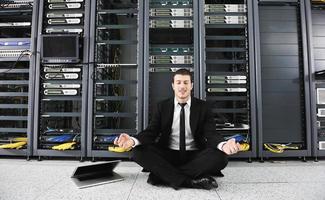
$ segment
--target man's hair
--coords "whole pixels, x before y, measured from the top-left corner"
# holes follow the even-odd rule
[[[172,82],[174,82],[174,77],[177,75],[186,75],[190,76],[191,83],[192,81],[193,83],[192,74],[189,70],[185,69],[178,69],[175,73],[174,71]]]

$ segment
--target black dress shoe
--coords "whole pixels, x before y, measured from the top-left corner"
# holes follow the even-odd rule
[[[152,173],[150,173],[148,177],[147,182],[148,183],[152,185],[158,186],[159,185],[166,185],[166,183],[157,176]]]
[[[218,186],[217,182],[213,177],[209,176],[205,177],[208,178],[211,184],[214,188],[218,188]]]
[[[211,182],[207,177],[202,178],[194,179],[193,179],[189,181],[189,182],[187,186],[188,187],[192,188],[201,189],[209,190],[213,188],[214,188],[214,187]]]

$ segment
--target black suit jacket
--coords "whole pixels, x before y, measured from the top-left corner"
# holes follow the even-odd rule
[[[219,143],[223,141],[221,135],[216,131],[216,127],[211,110],[211,109],[205,101],[193,97],[191,98],[190,117],[190,125],[194,140],[198,149],[211,148],[216,148]],[[156,143],[160,146],[167,148],[169,147],[171,131],[173,121],[174,107],[174,97],[159,102],[149,125],[146,129],[133,137],[137,138],[142,145]]]

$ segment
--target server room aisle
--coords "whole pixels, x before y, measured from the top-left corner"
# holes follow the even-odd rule
[[[78,189],[70,179],[72,173],[76,166],[90,164],[90,162],[81,163],[77,161],[29,161],[14,159],[0,159],[0,200],[49,200],[53,199],[76,200],[82,199],[89,200],[113,199],[124,200],[129,200],[137,199],[141,200],[148,199],[188,200],[192,199],[231,200],[254,200],[258,199],[271,200],[278,199],[295,200],[306,199],[325,200],[325,194],[324,190],[325,180],[325,161],[316,162],[310,161],[304,163],[300,161],[286,161],[258,163],[260,162],[248,163],[241,161],[236,161],[230,162],[228,167],[223,172],[226,176],[222,178],[216,178],[219,184],[219,188],[209,191],[193,189],[183,189],[176,191],[170,188],[152,186],[146,183],[147,177],[147,173],[141,172],[141,168],[136,164],[132,162],[124,162],[117,166],[115,171],[125,177],[124,181],[83,189]]]

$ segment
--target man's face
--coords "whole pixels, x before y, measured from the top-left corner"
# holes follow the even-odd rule
[[[193,85],[191,82],[191,77],[188,75],[182,75],[178,74],[174,76],[174,81],[172,84],[172,88],[173,86],[174,93],[177,99],[185,101],[189,98],[191,94],[191,90],[193,89]]]

